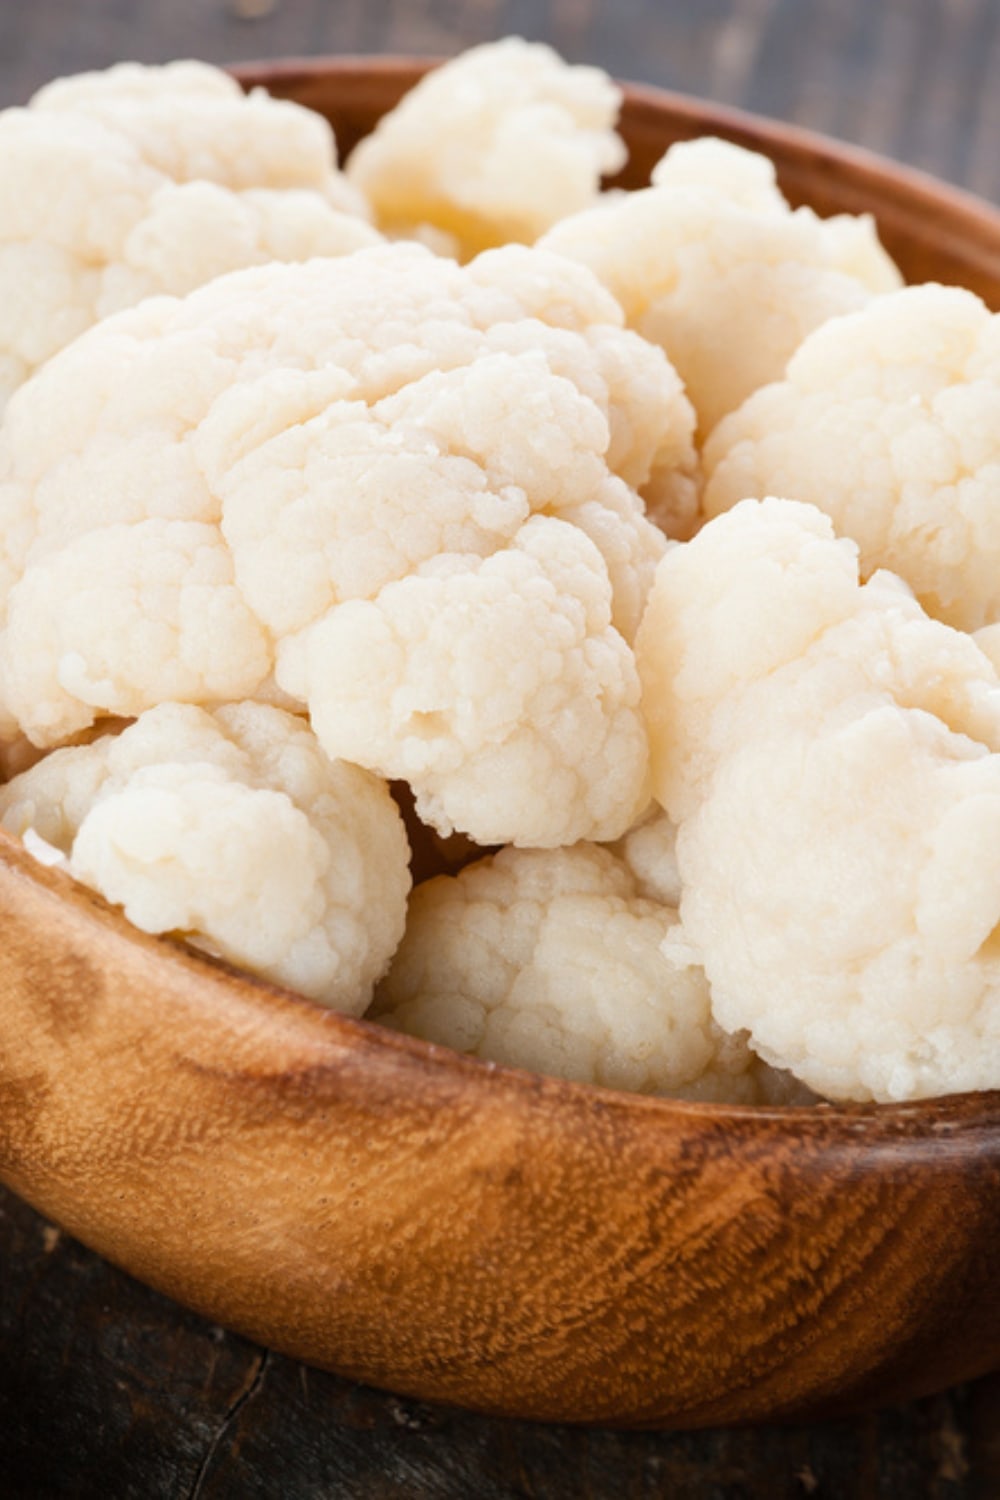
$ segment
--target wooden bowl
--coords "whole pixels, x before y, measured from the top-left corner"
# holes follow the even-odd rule
[[[301,1359],[405,1393],[523,1417],[607,1423],[687,1426],[844,1411],[913,1396],[987,1371],[1000,1361],[1000,1092],[901,1106],[762,1109],[685,1104],[620,1095],[480,1063],[328,1012],[175,944],[142,936],[102,901],[0,835],[0,1177],[44,1213],[134,1275],[221,1323]],[[710,130],[770,152],[788,193],[825,211],[870,209],[907,274],[965,282],[1000,307],[1000,217],[986,205],[856,151],[735,113],[637,87],[628,91],[624,120],[636,183],[671,140]],[[419,76],[413,62],[348,60],[246,68],[240,76],[328,113],[347,146]]]

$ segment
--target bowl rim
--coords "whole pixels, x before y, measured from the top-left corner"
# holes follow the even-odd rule
[[[660,112],[665,108],[689,127],[693,136],[710,133],[706,121],[718,126],[720,134],[766,143],[778,156],[811,157],[816,161],[884,178],[887,186],[903,189],[961,216],[980,217],[985,211],[1000,234],[1000,206],[982,195],[950,183],[917,166],[895,160],[885,153],[767,114],[644,81],[614,79],[622,94],[622,110]],[[270,59],[253,58],[231,62],[224,67],[245,89],[304,81],[327,81],[340,78],[357,82],[359,71],[385,82],[412,85],[421,77],[452,60],[454,55],[432,54],[368,54],[359,52],[310,56],[290,55]]]
[[[650,83],[616,80],[622,91],[621,116],[631,134],[657,143],[652,151],[643,143],[651,164],[663,151],[663,113],[671,117],[673,141],[712,134],[770,156],[776,167],[779,185],[794,206],[814,205],[816,177],[826,179],[834,202],[821,211],[872,214],[890,249],[923,238],[927,223],[935,223],[935,249],[962,270],[939,278],[982,294],[988,287],[990,304],[1000,311],[1000,204],[948,183],[921,168],[898,162],[879,152],[785,121]],[[240,61],[228,69],[245,90],[261,87],[327,113],[322,102],[298,97],[337,83],[344,89],[336,111],[345,117],[336,126],[342,159],[348,156],[356,140],[367,130],[373,89],[388,107],[448,57],[355,53]],[[609,185],[643,186],[647,179],[628,162]]]
[[[179,981],[187,980],[202,1000],[214,989],[230,1011],[235,990],[248,1020],[264,1011],[301,1028],[321,1050],[350,1051],[390,1065],[403,1082],[457,1084],[462,1080],[501,1091],[512,1106],[537,1108],[540,1100],[569,1116],[595,1109],[651,1122],[687,1119],[695,1129],[713,1122],[786,1128],[797,1136],[842,1134],[851,1143],[926,1139],[986,1128],[1000,1135],[1000,1089],[950,1094],[909,1101],[875,1102],[820,1102],[816,1104],[745,1104],[682,1099],[617,1090],[603,1085],[569,1080],[483,1059],[385,1027],[377,1022],[344,1014],[200,949],[176,936],[150,934],[131,923],[122,910],[59,866],[46,866],[15,836],[0,826],[0,894],[7,880],[26,881],[41,898],[66,906],[101,947],[125,951],[138,962],[145,954]]]

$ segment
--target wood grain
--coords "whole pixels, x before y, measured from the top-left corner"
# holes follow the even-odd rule
[[[147,1290],[49,1225],[0,1188],[0,1228],[9,1259],[0,1286],[0,1325],[7,1331],[0,1373],[0,1465],[5,1500],[172,1500],[197,1495],[200,1500],[591,1500],[878,1500],[990,1500],[1000,1492],[1000,1377],[845,1422],[808,1426],[734,1428],[688,1433],[621,1432],[516,1422],[380,1393],[267,1353]]]

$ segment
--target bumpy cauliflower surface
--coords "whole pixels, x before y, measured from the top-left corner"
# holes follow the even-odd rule
[[[629,325],[664,349],[681,376],[698,415],[702,436],[757,388],[782,376],[787,360],[808,333],[832,316],[859,308],[871,296],[900,286],[899,273],[879,244],[870,217],[837,216],[823,221],[808,207],[792,211],[776,187],[773,165],[765,158],[719,140],[708,138],[672,146],[653,174],[653,187],[619,196],[559,222],[539,243],[589,265],[622,304]]]
[[[38,744],[54,744],[106,713],[134,715],[166,699],[205,702],[271,696],[273,680],[311,711],[327,750],[412,783],[423,814],[444,832],[456,825],[482,843],[618,837],[642,808],[646,752],[630,638],[666,539],[647,519],[636,488],[648,482],[682,495],[692,488],[691,411],[663,355],[620,327],[621,312],[588,271],[535,250],[507,246],[461,268],[416,246],[391,245],[300,266],[274,265],[221,278],[182,301],[158,298],[97,326],[54,359],[10,403],[0,438],[0,692],[11,735],[19,726]]]
[[[37,839],[65,854],[69,872],[119,905],[135,925],[151,933],[171,933],[341,1011],[361,1015],[402,934],[409,886],[408,846],[401,818],[385,783],[357,767],[327,758],[305,721],[272,707],[248,702],[207,712],[189,705],[165,704],[149,711],[119,734],[103,736],[88,745],[57,750],[0,789],[0,820],[9,831]]]
[[[287,646],[279,663],[279,681],[308,704],[318,736],[331,753],[377,767],[415,788],[419,816],[439,830],[462,829],[482,844],[554,845],[586,837],[614,837],[636,814],[647,796],[645,735],[638,711],[639,692],[632,650],[611,626],[610,593],[601,556],[583,533],[556,518],[536,517],[521,528],[511,546],[483,560],[444,557],[426,564],[414,578],[386,585],[375,601],[350,601]]]
[[[704,501],[708,514],[717,514],[744,497],[778,493],[815,504],[832,517],[837,531],[859,543],[864,573],[886,566],[906,578],[929,614],[969,631],[1000,622],[1000,320],[970,291],[929,285],[902,290],[813,332],[789,363],[785,380],[759,391],[719,426],[704,451],[710,476]]]
[[[628,1091],[741,1105],[911,1099],[996,1086],[1000,1073],[1000,584],[1000,324],[971,293],[931,286],[905,291],[869,220],[789,208],[767,159],[714,139],[672,146],[643,192],[599,194],[626,154],[614,128],[621,92],[599,69],[567,66],[551,49],[511,37],[434,69],[339,170],[326,122],[199,63],[118,67],[49,84],[25,108],[0,112],[0,776],[0,822],[45,863],[61,863],[148,932],[170,934],[329,1006],[497,1062]],[[413,858],[390,778],[416,839]]]
[[[569,1079],[634,1091],[695,1099],[761,1102],[785,1097],[786,1081],[753,1056],[742,1037],[724,1035],[712,1020],[706,979],[683,938],[676,911],[641,896],[626,864],[607,849],[590,843],[556,850],[506,850],[470,865],[456,876],[440,876],[416,888],[411,899],[406,934],[390,970],[378,989],[370,1017],[384,1024],[483,1058]]]
[[[159,292],[182,294],[226,271],[249,265],[346,253],[381,239],[362,216],[365,207],[336,169],[333,136],[319,115],[260,93],[245,97],[235,81],[216,69],[192,62],[151,69],[128,63],[102,73],[61,80],[42,90],[27,108],[0,112],[0,405],[44,361],[97,320]]]
[[[371,201],[378,223],[387,233],[406,235],[428,225],[450,237],[463,257],[511,241],[530,243],[560,218],[584,208],[596,194],[603,174],[616,172],[625,162],[625,146],[614,130],[622,93],[606,74],[594,67],[569,66],[547,45],[509,38],[472,49],[427,75],[352,153],[347,165],[348,177]]]
[[[891,1100],[994,1087],[1000,1069],[1000,680],[971,638],[927,617],[904,584],[883,571],[859,585],[856,551],[814,507],[769,499],[743,502],[668,554],[661,565],[636,647],[651,711],[655,793],[680,824],[677,846],[685,930],[703,958],[720,1026],[748,1030],[755,1049],[829,1098]]]
[[[34,95],[28,109],[49,115],[88,116],[132,143],[143,161],[176,182],[203,180],[234,188],[311,189],[346,211],[365,214],[365,203],[337,168],[335,143],[329,125],[315,112],[256,88],[247,94],[228,73],[200,61],[182,60],[157,67],[125,62],[107,69],[54,80]]]
[[[654,800],[643,816],[623,837],[609,846],[614,854],[623,860],[636,883],[636,888],[640,896],[674,908],[680,907],[681,884],[676,854],[677,826]]]

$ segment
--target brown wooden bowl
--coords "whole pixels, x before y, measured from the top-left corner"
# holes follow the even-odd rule
[[[291,1355],[400,1392],[540,1419],[685,1426],[834,1412],[913,1396],[985,1372],[1000,1362],[1000,1092],[901,1106],[774,1109],[692,1105],[625,1096],[480,1063],[328,1012],[175,944],[135,932],[116,911],[0,834],[0,1176],[36,1207],[125,1269],[213,1319]],[[647,89],[629,90],[624,117],[635,183],[673,138],[714,131],[770,152],[788,193],[825,211],[871,209],[907,274],[966,282],[1000,307],[1000,216],[987,206],[883,161],[783,127]],[[322,110],[347,146],[419,76],[420,64],[349,59],[245,68],[240,76]]]

